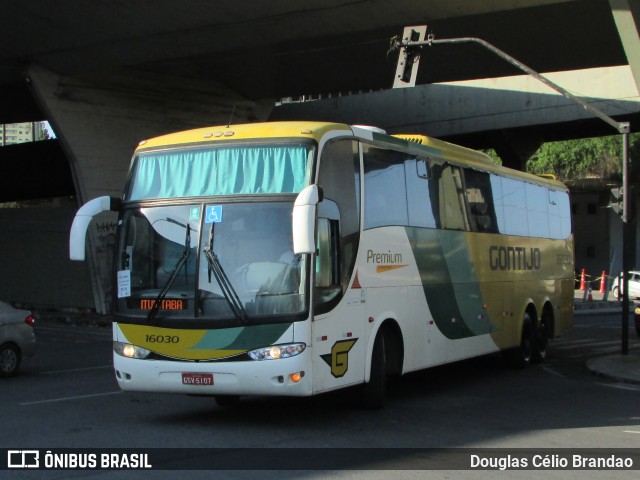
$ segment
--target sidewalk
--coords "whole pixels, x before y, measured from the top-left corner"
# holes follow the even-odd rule
[[[605,310],[621,311],[622,302],[616,299],[610,292],[606,300],[604,300],[605,294],[598,291],[591,291],[591,301],[588,297],[588,292],[579,290],[574,290],[574,312],[578,315],[582,313],[590,313],[587,311],[593,311],[593,313],[607,313],[602,311]],[[629,302],[634,304],[635,308],[635,302]]]
[[[622,355],[621,353],[592,358],[586,362],[586,368],[594,375],[618,382],[636,384],[640,385],[640,337],[636,334],[634,319],[634,311],[638,302],[630,301],[628,355]],[[574,300],[575,304],[574,312],[575,316],[606,313],[622,313],[622,302],[609,295],[608,300],[604,301],[604,294],[596,291],[592,291],[591,300],[585,297],[585,291],[575,290]]]

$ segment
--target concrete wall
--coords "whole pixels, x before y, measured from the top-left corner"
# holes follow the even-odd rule
[[[607,207],[610,200],[610,193],[608,188],[603,188],[602,191],[584,192],[573,192],[571,195],[573,211],[573,227],[575,243],[575,268],[579,273],[583,267],[589,276],[588,280],[599,278],[604,270],[608,276],[617,276],[622,270],[622,227],[621,217]],[[640,256],[640,244],[636,241],[640,236],[640,225],[636,220],[630,241],[632,245],[632,269],[638,269]],[[592,288],[599,288],[599,282],[593,281]],[[636,201],[636,212],[640,207],[640,202]]]
[[[591,193],[572,193],[573,226],[575,243],[575,268],[579,271],[584,268],[586,272],[592,279],[600,276],[602,271],[610,272],[614,246],[611,242],[610,231],[611,211],[605,207],[608,200],[606,196],[607,192],[595,192]],[[591,286],[596,287],[595,283]]]
[[[76,211],[75,204],[66,207],[26,208],[0,208],[0,265],[2,265],[0,279],[0,299],[13,303],[18,303],[37,308],[94,308],[94,301],[87,263],[71,262],[68,258],[68,242],[70,226]]]

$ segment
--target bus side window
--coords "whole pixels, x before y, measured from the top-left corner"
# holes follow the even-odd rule
[[[508,235],[529,236],[528,219],[528,214],[525,193],[524,183],[521,181],[504,177],[499,177],[501,185],[501,193],[500,202],[502,206],[502,213],[504,217],[504,225],[500,232]]]
[[[477,232],[494,233],[498,233],[497,223],[493,206],[493,198],[490,180],[488,173],[470,169],[464,169],[466,197],[469,208],[470,220],[471,228]]]
[[[369,145],[363,144],[364,169],[365,173],[365,201],[364,206],[365,229],[394,225],[409,225],[405,165],[408,155],[397,151],[383,149]],[[415,165],[412,170],[414,178],[416,174]]]
[[[464,195],[460,170],[458,167],[448,164],[444,164],[440,173],[440,177],[438,182],[439,202],[439,215],[441,228],[453,230],[469,230],[469,226],[464,199]]]
[[[547,188],[537,185],[525,183],[525,191],[527,207],[528,224],[529,236],[535,237],[546,238],[550,236],[549,215],[549,205],[548,192]]]
[[[550,230],[550,237],[556,239],[565,239],[569,237],[571,233],[571,221],[569,201],[567,192],[558,191],[550,189],[548,191],[548,214]]]
[[[431,177],[431,171],[430,166],[427,160],[418,158],[414,160],[410,158],[404,161],[405,167],[406,198],[408,213],[409,226],[416,227],[436,228],[437,204],[432,206],[431,189],[434,188],[430,181]]]

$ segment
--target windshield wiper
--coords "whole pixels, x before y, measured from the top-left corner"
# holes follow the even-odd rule
[[[243,322],[247,322],[247,314],[240,298],[224,270],[217,256],[213,250],[214,229],[215,221],[211,226],[209,240],[209,248],[204,250],[204,253],[208,263],[208,276],[210,283],[212,272],[221,290],[224,297],[237,320]]]
[[[186,228],[185,243],[185,248],[175,265],[165,285],[156,298],[152,308],[147,317],[147,321],[151,321],[155,318],[163,300],[174,282],[181,268],[186,262],[189,255],[191,239],[189,222],[185,225],[167,217],[167,221]]]

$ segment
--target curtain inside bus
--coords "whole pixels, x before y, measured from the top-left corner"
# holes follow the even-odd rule
[[[191,149],[156,152],[138,155],[134,163],[132,181],[127,200],[242,194],[297,193],[308,183],[310,173],[313,148],[309,145],[293,145],[247,146],[240,146],[203,149]]]

